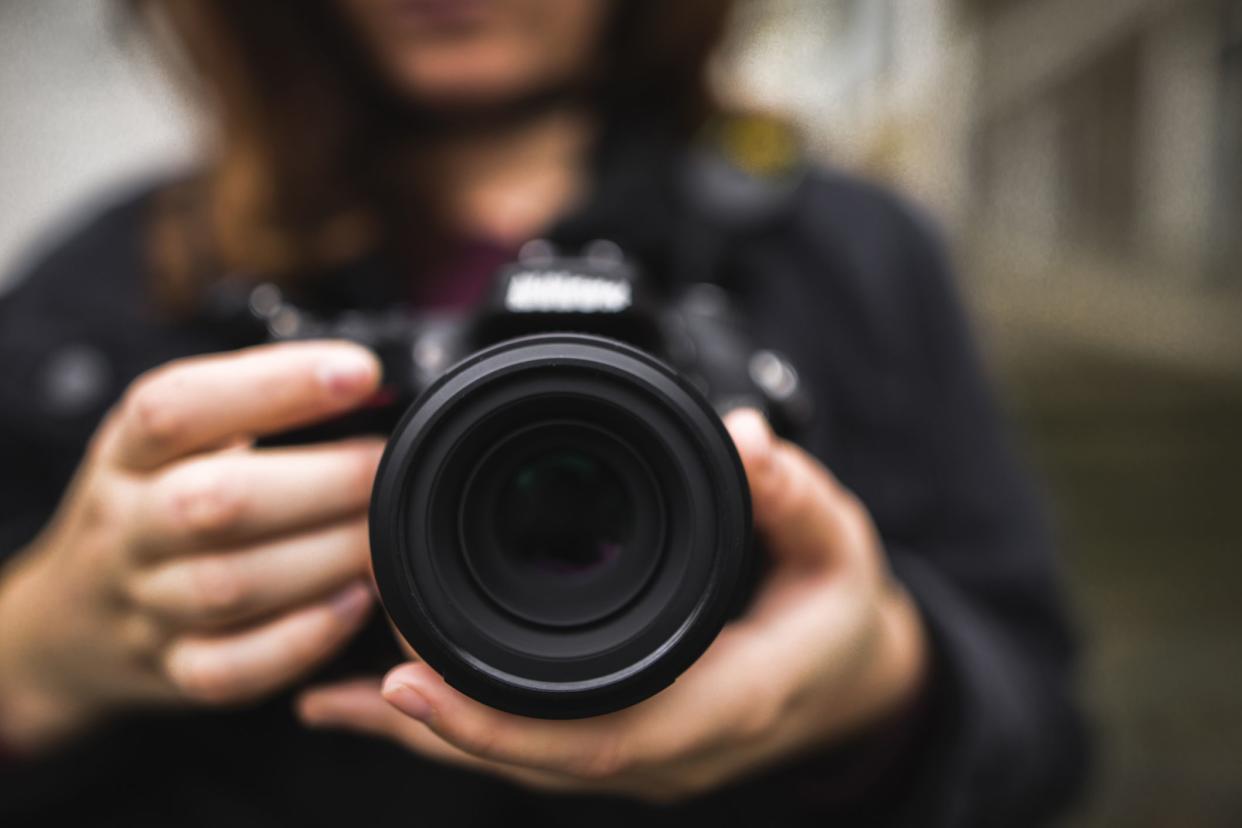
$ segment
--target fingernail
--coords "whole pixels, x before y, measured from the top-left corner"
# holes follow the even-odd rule
[[[740,453],[745,457],[760,458],[766,456],[772,445],[772,433],[767,421],[759,411],[749,408],[740,408],[727,414],[727,425]]]
[[[428,721],[433,713],[432,708],[425,696],[408,684],[397,683],[383,688],[382,694],[387,701],[399,710],[407,715],[420,721]]]
[[[374,382],[377,372],[377,362],[375,357],[367,351],[357,348],[341,348],[317,367],[318,379],[326,389],[335,394],[346,394],[369,388]]]
[[[350,622],[354,621],[364,614],[371,604],[372,600],[371,591],[363,583],[355,583],[337,593],[329,602],[330,609],[343,620]]]

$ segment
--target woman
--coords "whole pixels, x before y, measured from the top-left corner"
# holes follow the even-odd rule
[[[50,255],[0,305],[0,504],[0,717],[6,822],[80,814],[125,824],[375,823],[387,818],[443,823],[674,824],[697,817],[723,824],[1029,824],[1055,813],[1078,785],[1084,748],[1071,692],[1072,652],[1043,525],[1005,449],[965,334],[940,250],[918,218],[880,191],[821,171],[797,177],[787,153],[753,182],[764,208],[725,222],[693,181],[704,147],[691,139],[717,124],[719,155],[746,164],[745,131],[714,118],[701,76],[727,10],[724,3],[580,0],[324,0],[300,5],[186,0],[146,4],[182,42],[214,125],[214,152],[195,176],[159,185],[109,210]],[[381,442],[368,438],[276,448],[254,442],[364,406],[380,382],[376,357],[348,342],[261,345],[239,341],[205,312],[214,288],[231,280],[277,280],[300,303],[326,312],[410,302],[421,308],[466,308],[486,290],[488,273],[536,236],[571,248],[608,237],[670,285],[696,267],[741,295],[762,343],[790,353],[817,394],[817,425],[800,447],[774,437],[757,412],[735,411],[725,419],[743,460],[771,571],[751,607],[672,688],[630,709],[589,720],[549,722],[501,714],[455,692],[416,659],[378,677],[402,658],[384,625],[373,617],[363,514]]]

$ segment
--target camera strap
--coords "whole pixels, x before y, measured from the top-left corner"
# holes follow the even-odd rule
[[[789,217],[796,205],[796,196],[808,170],[801,141],[788,123],[766,115],[723,115],[710,122],[686,151],[683,163],[679,164],[681,216],[677,232],[673,234],[673,271],[687,282],[711,282],[727,288],[737,288],[738,268],[744,269],[747,256],[740,255],[749,242]]]

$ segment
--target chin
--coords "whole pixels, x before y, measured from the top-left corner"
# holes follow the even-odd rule
[[[441,61],[416,61],[402,66],[397,74],[397,81],[402,92],[413,102],[435,108],[469,109],[499,105],[521,98],[537,85],[509,61],[456,60]]]
[[[523,90],[498,84],[453,82],[442,84],[417,83],[404,85],[403,90],[406,97],[412,104],[432,110],[447,111],[471,111],[484,110],[503,106],[521,98]]]

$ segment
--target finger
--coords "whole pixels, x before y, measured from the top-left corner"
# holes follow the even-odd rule
[[[337,650],[361,627],[373,602],[372,592],[364,585],[356,582],[329,599],[291,612],[265,624],[236,634],[210,637],[185,637],[174,642],[164,654],[164,669],[172,684],[187,698],[209,704],[237,703],[254,699],[288,684],[307,673]]]
[[[481,705],[450,687],[424,663],[411,663],[396,669],[386,677],[382,690],[384,698],[401,713],[425,724],[447,743],[477,758],[522,767],[587,776],[586,767],[595,757],[609,735],[598,718],[575,721],[548,721],[515,716]]]
[[[383,687],[384,697],[406,715],[423,722],[445,741],[472,755],[495,762],[567,775],[580,781],[602,784],[680,761],[694,753],[726,744],[734,736],[750,736],[752,713],[760,710],[767,716],[768,706],[754,691],[758,675],[749,659],[735,652],[712,663],[694,666],[703,676],[695,681],[689,672],[666,691],[638,705],[616,713],[580,720],[544,720],[517,716],[482,705],[451,688],[425,664],[407,664],[388,674]]]
[[[574,721],[547,721],[516,716],[489,708],[455,691],[424,664],[407,664],[388,674],[382,690],[385,699],[404,714],[423,723],[446,743],[494,768],[523,768],[541,772],[583,791],[630,791],[650,795],[694,793],[749,766],[725,758],[744,755],[755,764],[776,753],[780,742],[791,743],[787,712],[798,697],[820,652],[824,618],[823,603],[807,599],[792,611],[757,623],[735,624],[726,629],[702,658],[665,691],[633,707],[609,715]]]
[[[530,786],[545,789],[563,789],[569,786],[569,780],[540,772],[509,766],[503,766],[471,755],[447,743],[423,724],[408,717],[388,703],[381,694],[379,679],[359,679],[332,685],[313,688],[300,695],[297,701],[297,715],[308,726],[352,731],[396,742],[429,759],[471,770],[504,776]]]
[[[317,341],[260,346],[236,352],[178,360],[144,375],[128,391],[107,439],[105,453],[122,466],[140,469],[154,468],[176,458],[229,443],[235,438],[274,433],[317,421],[356,407],[375,391],[381,373],[376,356],[363,347],[343,341]]]
[[[738,449],[749,482],[755,527],[764,537],[766,548],[778,559],[818,564],[834,562],[840,555],[869,542],[869,522],[857,501],[820,463],[798,447],[775,436],[760,413],[752,409],[738,409],[725,416],[725,423]]]
[[[266,537],[341,520],[365,512],[383,445],[379,439],[358,439],[316,446],[216,453],[177,464],[159,476],[151,486],[144,487],[135,532],[139,539],[136,548],[148,559],[164,558],[187,550]]]
[[[223,551],[172,560],[137,574],[129,591],[136,604],[182,627],[199,629],[223,627],[273,614],[306,603],[369,575],[369,545],[365,517],[235,551]]]

